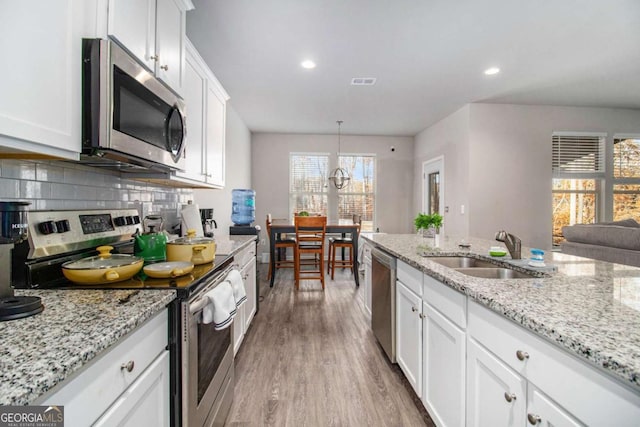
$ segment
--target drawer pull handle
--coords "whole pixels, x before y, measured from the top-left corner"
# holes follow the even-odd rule
[[[527,418],[530,424],[532,425],[536,425],[540,423],[542,421],[540,416],[528,413]]]
[[[412,306],[411,308],[412,312],[416,312],[417,310],[418,309]]]
[[[529,358],[529,354],[527,352],[519,350],[517,350],[516,355],[518,359],[518,360],[523,361]]]
[[[505,392],[504,395],[506,401],[510,403],[511,402],[516,400],[516,395],[513,393],[511,393]]]
[[[126,363],[123,363],[121,366],[121,370],[127,370],[127,372],[131,372],[134,368],[134,364],[135,365],[133,360],[131,360]]]

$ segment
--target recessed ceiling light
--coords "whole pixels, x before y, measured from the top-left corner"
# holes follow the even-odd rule
[[[316,67],[316,63],[310,60],[306,60],[301,63],[301,66],[306,69],[312,69]]]
[[[484,71],[484,74],[489,75],[494,75],[500,72],[500,69],[496,67],[491,67]]]

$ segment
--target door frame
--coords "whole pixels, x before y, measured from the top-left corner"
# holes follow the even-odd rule
[[[444,216],[446,209],[444,205],[445,181],[444,177],[445,175],[445,159],[443,154],[425,161],[422,164],[422,191],[421,198],[422,196],[421,211],[426,212],[427,197],[428,187],[426,178],[428,173],[436,171],[440,172],[440,181],[439,210],[440,215]]]

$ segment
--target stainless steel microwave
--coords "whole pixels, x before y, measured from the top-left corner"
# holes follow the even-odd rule
[[[184,170],[184,146],[186,137],[185,116],[185,105],[182,99],[173,92],[114,41],[102,39],[83,39],[82,120],[82,150],[81,161],[92,166],[103,167],[129,172]]]

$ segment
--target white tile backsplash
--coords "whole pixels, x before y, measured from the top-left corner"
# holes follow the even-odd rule
[[[165,224],[168,228],[178,223],[178,217],[182,205],[193,199],[193,190],[161,186],[121,178],[116,172],[99,170],[68,162],[19,160],[4,159],[0,163],[0,201],[19,200],[32,202],[30,210],[90,209],[111,208],[136,208],[142,206],[144,215],[150,212],[160,212],[165,218]]]

